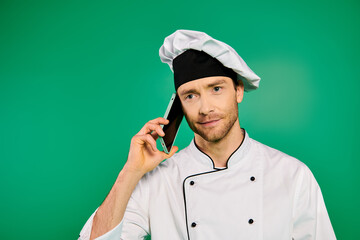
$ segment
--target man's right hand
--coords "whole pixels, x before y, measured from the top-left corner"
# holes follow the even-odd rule
[[[164,136],[165,134],[160,126],[161,124],[165,125],[169,123],[169,120],[159,117],[158,118],[151,120],[145,124],[141,130],[131,139],[130,149],[127,161],[124,167],[124,170],[140,174],[141,176],[148,172],[152,170],[158,165],[165,159],[169,158],[178,150],[178,146],[174,146],[169,154],[166,153],[157,149],[156,142],[158,136]]]
[[[108,232],[121,222],[125,212],[129,199],[138,182],[144,174],[152,170],[164,160],[171,157],[178,149],[178,147],[174,146],[169,154],[163,152],[158,150],[156,144],[156,140],[159,135],[164,137],[164,133],[160,125],[162,124],[166,125],[170,122],[166,119],[160,117],[146,123],[142,129],[132,138],[128,158],[123,170],[119,174],[117,179],[111,190],[106,198],[99,208],[94,217],[91,232],[91,240]]]

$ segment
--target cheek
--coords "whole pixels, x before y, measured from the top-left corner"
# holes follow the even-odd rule
[[[186,119],[190,119],[188,118],[192,119],[193,113],[194,112],[193,108],[192,108],[188,106],[186,107],[182,106],[182,109],[184,113],[184,117],[185,115]]]
[[[216,99],[215,99],[214,103],[217,107],[218,109],[231,108],[232,106],[233,105],[228,103],[238,102],[237,101],[236,95],[230,94],[229,94],[224,95],[220,96]]]
[[[230,95],[232,96],[228,96],[226,100],[224,100],[223,104],[218,104],[219,107],[225,112],[231,113],[234,112],[238,111],[238,104],[236,95]]]

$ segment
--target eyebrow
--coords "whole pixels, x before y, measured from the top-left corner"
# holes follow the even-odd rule
[[[224,79],[221,79],[207,85],[207,88],[210,88],[216,85],[218,85],[222,84],[226,82]],[[186,94],[197,92],[196,89],[187,89],[189,90],[184,90],[179,94],[182,96]]]

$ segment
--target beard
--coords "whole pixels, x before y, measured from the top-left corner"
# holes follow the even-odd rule
[[[196,120],[191,119],[184,111],[184,115],[187,121],[189,126],[192,130],[192,131],[200,136],[205,140],[209,142],[218,142],[226,136],[230,131],[234,125],[238,118],[238,105],[236,100],[233,105],[224,113],[215,113],[206,115],[202,115]],[[219,123],[213,127],[206,127],[202,126],[199,122],[210,121],[208,120],[221,119]]]

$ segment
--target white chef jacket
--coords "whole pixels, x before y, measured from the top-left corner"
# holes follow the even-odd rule
[[[147,235],[151,235],[151,240],[217,240],[221,239],[268,240],[331,240],[336,239],[323,199],[321,191],[313,175],[307,166],[298,160],[277,150],[262,144],[250,138],[245,130],[245,136],[243,142],[229,157],[226,168],[218,169],[214,167],[214,163],[210,157],[199,149],[193,139],[189,146],[178,152],[149,172],[139,181],[128,203],[123,219],[116,227],[97,239],[101,240],[120,239],[142,239]],[[80,234],[79,240],[88,240],[90,235],[93,220],[96,210],[86,223]]]

